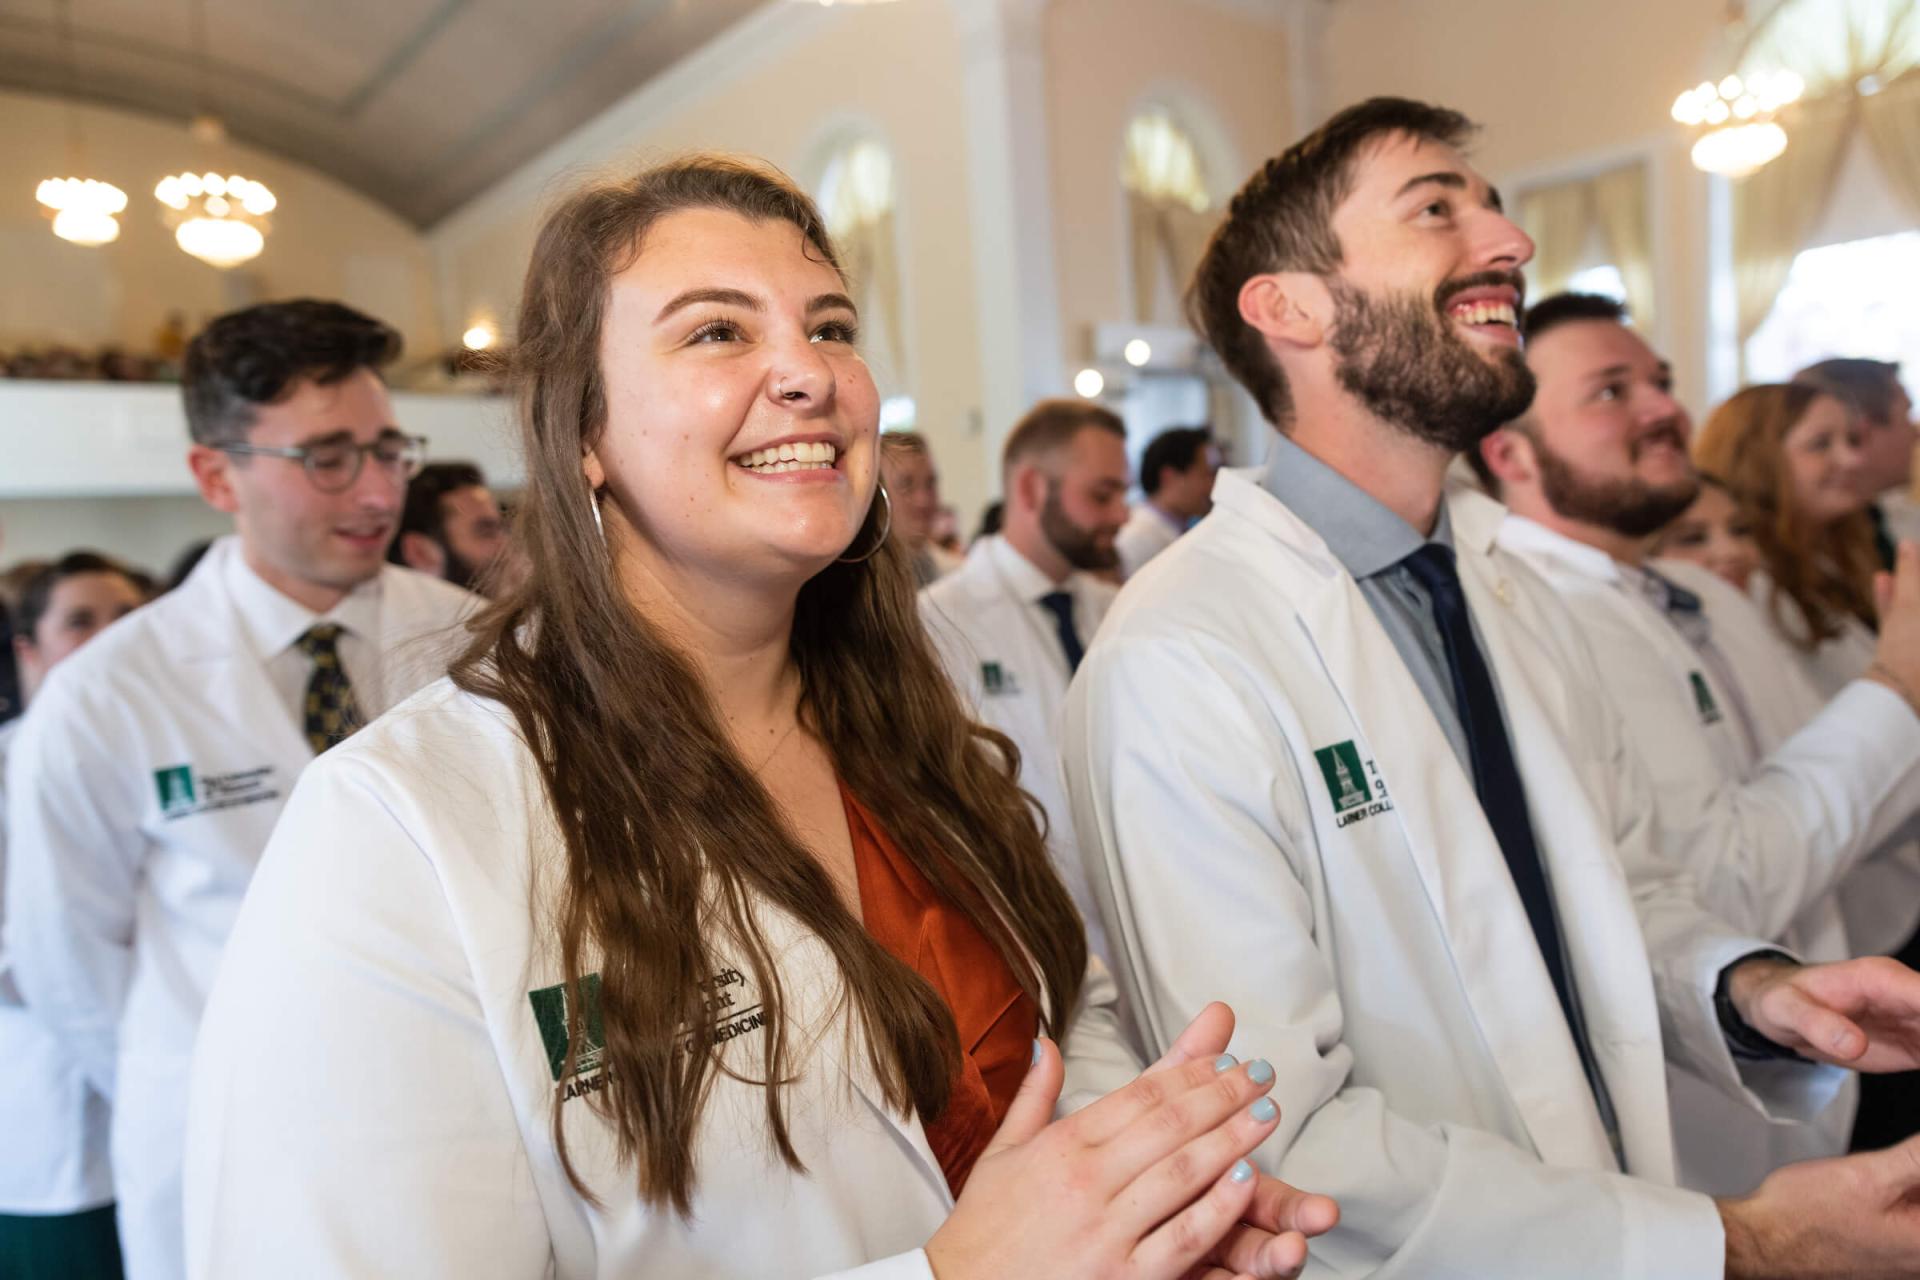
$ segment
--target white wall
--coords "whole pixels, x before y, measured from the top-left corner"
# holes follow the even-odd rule
[[[508,332],[540,214],[563,192],[596,172],[625,172],[686,149],[742,151],[769,160],[804,182],[813,180],[826,143],[851,128],[875,134],[894,154],[903,288],[901,334],[921,428],[934,439],[948,493],[964,514],[976,511],[987,490],[977,410],[981,400],[960,58],[949,5],[935,1],[829,10],[788,3],[769,5],[428,232],[440,273],[446,334],[452,336],[477,319],[490,320]]]
[[[1708,182],[1686,158],[1691,139],[1667,115],[1677,93],[1716,71],[1711,52],[1725,7],[1721,0],[1616,0],[1608,4],[1545,0],[1343,0],[1325,11],[1319,89],[1327,113],[1377,93],[1434,101],[1463,111],[1485,127],[1475,149],[1478,166],[1503,187],[1589,172],[1640,155],[1651,161],[1658,318],[1654,337],[1674,366],[1680,394],[1701,415],[1708,406],[1710,349]]]

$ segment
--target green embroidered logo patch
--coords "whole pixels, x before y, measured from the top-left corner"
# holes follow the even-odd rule
[[[530,991],[528,995],[547,1056],[552,1077],[556,1083],[561,1080],[569,1045],[569,1020],[564,983]],[[600,1001],[601,977],[598,973],[582,976],[579,987],[584,1005],[584,1040],[575,1055],[573,1075],[583,1075],[599,1070],[605,1052],[604,1031]]]
[[[1353,742],[1349,740],[1315,751],[1315,756],[1327,785],[1336,815],[1371,803],[1373,795],[1357,750]]]
[[[160,808],[163,816],[170,816],[192,810],[197,802],[193,775],[191,765],[180,765],[155,770],[154,777]]]
[[[1697,711],[1703,724],[1712,724],[1720,722],[1723,718],[1723,714],[1717,704],[1710,687],[1700,671],[1692,671],[1689,676]]]

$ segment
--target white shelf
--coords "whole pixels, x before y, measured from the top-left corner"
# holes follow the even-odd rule
[[[196,490],[185,461],[188,437],[179,388],[172,385],[0,380],[0,499],[128,497],[195,494]],[[497,489],[518,488],[523,476],[510,399],[467,395],[396,393],[392,397],[399,427],[429,438],[429,458],[475,461]]]

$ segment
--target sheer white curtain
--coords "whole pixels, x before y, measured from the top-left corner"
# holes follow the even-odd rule
[[[1531,297],[1540,298],[1565,290],[1575,273],[1589,265],[1586,252],[1597,236],[1607,260],[1617,267],[1624,283],[1628,310],[1639,327],[1650,330],[1654,320],[1655,284],[1646,163],[1634,162],[1595,175],[1529,189],[1519,194],[1517,217],[1536,245],[1535,258],[1527,270]]]
[[[1785,66],[1801,75],[1808,86],[1804,100],[1780,116],[1790,142],[1781,157],[1733,186],[1733,244],[1740,338],[1744,344],[1772,310],[1794,259],[1820,222],[1855,130],[1863,126],[1890,184],[1920,213],[1920,0],[1785,0],[1762,18],[1740,59],[1741,74]]]

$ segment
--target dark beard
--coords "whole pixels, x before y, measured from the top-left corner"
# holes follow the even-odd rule
[[[1060,482],[1049,479],[1046,499],[1040,514],[1041,530],[1050,543],[1072,567],[1085,571],[1103,571],[1115,568],[1119,562],[1117,550],[1110,545],[1104,549],[1098,545],[1092,532],[1075,523],[1066,513],[1060,499]]]
[[[1536,382],[1517,348],[1490,364],[1454,331],[1444,312],[1445,300],[1463,290],[1485,284],[1519,283],[1515,273],[1488,272],[1447,283],[1432,300],[1403,295],[1376,298],[1338,278],[1328,281],[1338,310],[1329,341],[1338,359],[1336,374],[1340,383],[1377,417],[1413,437],[1456,453],[1475,447],[1484,436],[1523,413],[1532,402]]]
[[[1548,448],[1536,431],[1526,431],[1539,468],[1542,493],[1551,508],[1563,518],[1607,529],[1633,539],[1650,536],[1679,516],[1697,498],[1701,481],[1696,477],[1667,489],[1656,488],[1638,480],[1595,479],[1580,474],[1568,461]]]

